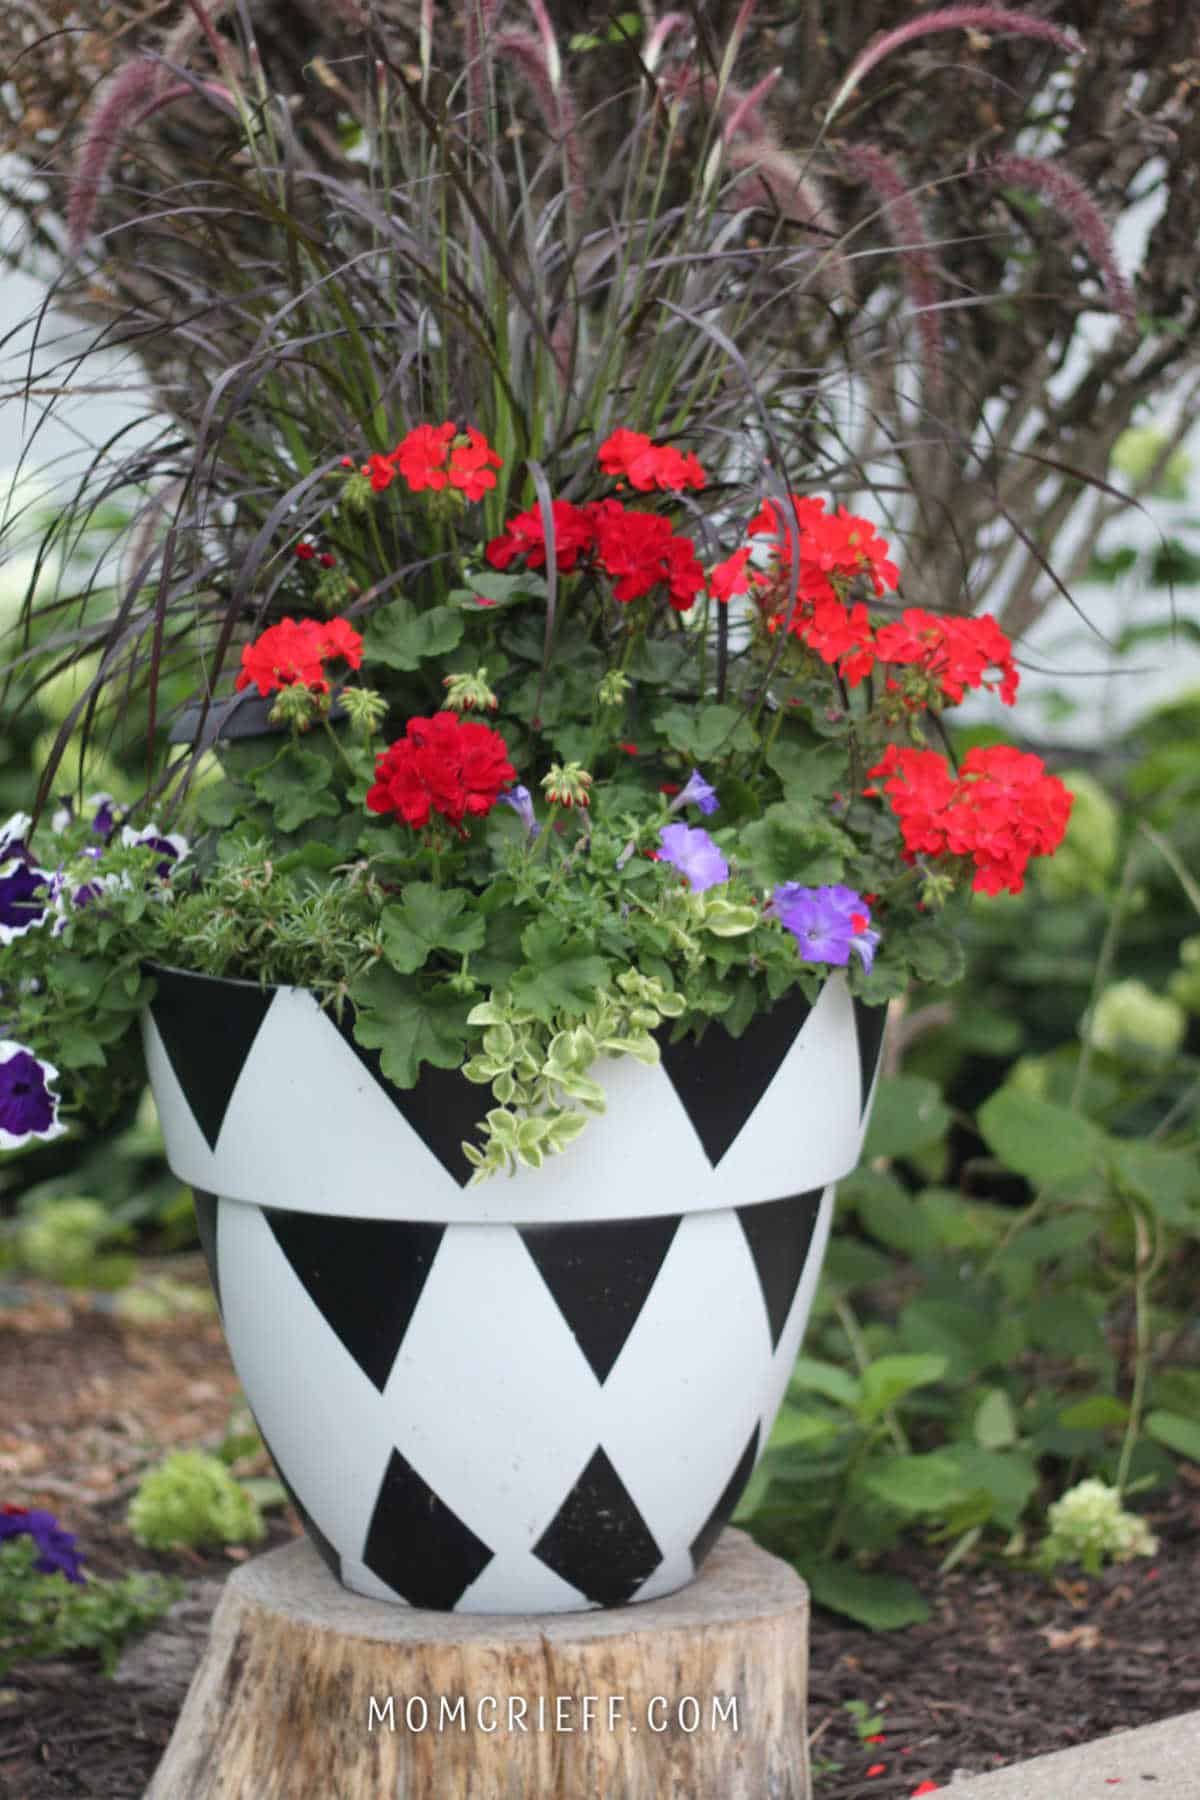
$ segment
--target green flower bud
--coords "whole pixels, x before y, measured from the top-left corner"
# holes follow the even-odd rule
[[[601,707],[618,707],[622,705],[625,697],[633,685],[631,680],[622,670],[610,670],[601,681],[597,693],[598,702]]]
[[[1048,1568],[1064,1562],[1078,1562],[1090,1573],[1099,1572],[1106,1558],[1123,1563],[1137,1556],[1156,1554],[1157,1541],[1142,1518],[1123,1510],[1119,1493],[1099,1479],[1087,1479],[1077,1484],[1049,1507],[1047,1517],[1050,1530],[1039,1551],[1039,1561]]]
[[[570,808],[574,807],[587,808],[590,803],[589,789],[594,779],[578,762],[570,762],[565,765],[554,764],[546,776],[542,778],[541,785],[550,803]]]
[[[444,678],[443,683],[447,691],[444,703],[445,708],[456,712],[471,711],[478,708],[494,711],[498,706],[498,698],[488,684],[486,667],[481,667],[473,674],[465,672],[450,675]]]
[[[280,690],[269,715],[270,724],[285,725],[298,734],[306,732],[314,722],[326,715],[330,706],[329,696],[318,692],[300,683],[293,683]]]
[[[356,734],[366,739],[373,736],[387,713],[387,701],[377,691],[365,688],[348,688],[342,691],[340,698]]]
[[[375,491],[368,476],[358,470],[346,476],[341,495],[341,503],[349,512],[365,512],[373,502]]]

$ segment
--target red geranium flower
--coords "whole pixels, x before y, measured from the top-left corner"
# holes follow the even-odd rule
[[[488,543],[486,550],[487,561],[495,568],[506,570],[514,559],[522,556],[529,568],[541,568],[546,562],[546,541],[541,509],[535,507],[509,521],[504,533]],[[563,500],[554,500],[551,507],[557,565],[559,573],[569,573],[574,569],[580,556],[592,547],[594,532],[591,510]]]
[[[416,829],[425,827],[435,812],[461,830],[464,818],[484,816],[495,806],[500,791],[516,781],[516,770],[508,759],[508,747],[498,732],[477,721],[460,719],[456,713],[443,711],[430,718],[409,719],[405,736],[377,757],[375,782],[365,798],[368,809],[376,814],[394,814]]]
[[[631,486],[642,492],[656,488],[676,491],[686,488],[702,489],[706,483],[706,473],[693,453],[684,454],[673,448],[655,446],[646,434],[621,428],[610,435],[598,452],[599,465],[606,474],[626,477]]]
[[[714,565],[709,576],[709,592],[718,602],[727,603],[732,596],[747,594],[751,575],[746,566],[752,552],[752,546],[746,545],[738,549],[728,558]]]
[[[451,444],[449,478],[452,485],[463,491],[469,501],[476,501],[482,498],[484,492],[497,486],[493,470],[502,466],[502,460],[480,431],[468,426],[465,432],[466,443],[460,437]]]
[[[676,536],[668,520],[657,515],[628,510],[615,500],[604,500],[590,508],[595,534],[597,559],[614,581],[614,597],[623,604],[644,596],[661,583],[667,583],[672,608],[686,612],[704,585],[704,574],[691,539]]]
[[[345,619],[295,621],[286,617],[243,648],[241,669],[234,686],[239,692],[254,684],[263,697],[286,686],[302,684],[317,692],[328,692],[329,685],[323,664],[342,657],[355,669],[362,661],[362,637]]]
[[[415,493],[426,489],[441,490],[447,486],[449,478],[446,466],[450,443],[456,433],[453,422],[448,421],[439,426],[421,424],[412,429],[391,454],[396,466]]]

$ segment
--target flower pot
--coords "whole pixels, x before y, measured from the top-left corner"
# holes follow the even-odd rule
[[[359,1594],[420,1607],[486,1613],[573,1611],[657,1597],[689,1582],[735,1506],[767,1438],[801,1340],[827,1241],[836,1181],[857,1163],[885,1014],[853,1000],[836,974],[811,1006],[795,992],[733,1040],[720,1028],[665,1051],[661,1067],[608,1058],[599,1067],[609,1110],[545,1167],[471,1187],[460,1141],[474,1138],[491,1096],[456,1072],[426,1068],[416,1089],[398,1091],[308,991],[156,970],[157,993],[144,1019],[147,1060],[173,1172],[194,1188],[201,1234],[234,1364],[270,1452],[312,1538],[337,1578]]]

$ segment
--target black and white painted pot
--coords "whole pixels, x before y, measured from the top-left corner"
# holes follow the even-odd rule
[[[733,1040],[720,1028],[664,1052],[661,1067],[608,1058],[598,1068],[609,1110],[545,1167],[471,1187],[461,1140],[473,1140],[491,1096],[457,1073],[426,1069],[414,1090],[397,1090],[310,993],[156,969],[157,993],[143,1021],[148,1066],[173,1173],[195,1189],[201,1233],[233,1361],[265,1440],[313,1540],[339,1581],[363,1595],[425,1608],[483,1613],[554,1612],[613,1606],[670,1593],[691,1580],[736,1504],[767,1438],[801,1340],[828,1238],[836,1181],[856,1166],[879,1056],[884,1012],[853,1000],[836,974],[812,1006],[794,993]]]

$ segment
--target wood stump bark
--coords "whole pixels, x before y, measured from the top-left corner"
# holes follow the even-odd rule
[[[412,1610],[358,1597],[339,1587],[306,1540],[269,1552],[231,1574],[214,1617],[209,1644],[146,1800],[810,1800],[806,1744],[808,1593],[796,1572],[736,1531],[726,1531],[695,1582],[675,1595],[611,1611],[516,1617],[455,1615]]]

